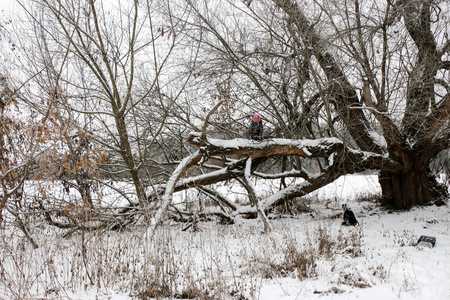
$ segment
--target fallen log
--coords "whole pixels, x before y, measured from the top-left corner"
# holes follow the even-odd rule
[[[191,145],[198,148],[198,151],[183,160],[174,172],[166,185],[162,203],[154,219],[153,233],[169,209],[174,192],[193,187],[201,187],[232,179],[237,179],[241,182],[247,181],[250,175],[270,179],[294,177],[304,178],[302,182],[287,187],[263,199],[257,199],[254,189],[247,189],[249,198],[254,199],[247,205],[232,204],[229,200],[219,196],[209,190],[209,194],[220,204],[221,212],[231,217],[259,213],[262,217],[272,207],[276,206],[282,201],[288,201],[308,194],[334,181],[342,175],[366,171],[372,169],[379,169],[379,165],[394,170],[402,168],[385,155],[353,149],[337,138],[324,138],[312,140],[272,139],[261,141],[256,141],[245,139],[223,140],[208,137],[203,133],[190,133],[188,140]],[[256,172],[256,168],[270,157],[293,155],[307,159],[323,158],[325,165],[319,172],[313,172],[303,169],[275,174],[267,174]],[[187,170],[194,166],[201,168],[203,162],[213,157],[233,157],[234,159],[227,159],[227,166],[202,174],[186,178],[182,178]],[[269,228],[267,222],[264,227]],[[251,164],[247,163],[252,160]]]

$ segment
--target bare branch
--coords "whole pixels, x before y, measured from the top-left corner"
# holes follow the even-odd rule
[[[220,106],[221,105],[222,105],[224,101],[223,100],[219,102],[218,102],[208,114],[205,119],[204,122],[202,129],[202,140],[205,141],[206,139],[206,130],[209,119]]]
[[[350,83],[346,75],[333,56],[327,49],[324,42],[314,29],[298,4],[291,0],[273,0],[274,3],[281,8],[295,25],[299,34],[303,39],[305,44],[311,49],[312,53],[317,59],[330,84],[337,112],[344,121],[350,133],[354,140],[361,149],[367,151],[374,151],[378,153],[382,153],[382,149],[374,142],[369,133],[369,124],[363,112],[359,110],[349,110],[350,107],[360,105],[358,97],[354,88]]]
[[[172,201],[173,194],[175,190],[176,184],[180,177],[192,166],[199,162],[202,156],[202,152],[198,151],[183,159],[183,160],[173,173],[169,180],[167,184],[166,189],[160,209],[157,212],[154,218],[154,223],[152,227],[151,236],[152,238],[157,228],[166,214]]]
[[[426,134],[425,142],[428,143],[433,140],[436,134],[442,127],[445,123],[449,122],[450,118],[450,94],[447,94],[440,102],[437,107],[426,119],[424,124],[426,128],[425,130]]]

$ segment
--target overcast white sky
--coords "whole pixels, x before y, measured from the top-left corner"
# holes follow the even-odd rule
[[[14,0],[0,0],[0,10],[5,10],[3,11],[7,12],[11,11],[12,7],[16,5],[18,5],[13,3],[16,1]]]

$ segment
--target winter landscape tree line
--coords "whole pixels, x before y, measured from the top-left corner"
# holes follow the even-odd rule
[[[438,181],[436,175],[449,173],[450,121],[450,42],[448,38],[449,6],[445,1],[388,0],[384,1],[307,1],[285,0],[170,1],[18,0],[16,6],[21,13],[1,20],[0,31],[2,51],[0,107],[1,118],[0,137],[1,178],[0,223],[9,215],[34,247],[39,246],[29,228],[31,220],[38,219],[71,232],[87,229],[120,229],[135,223],[143,223],[154,228],[167,217],[182,221],[194,221],[199,216],[216,215],[230,223],[239,215],[262,218],[266,231],[271,229],[265,215],[270,210],[289,203],[347,174],[377,171],[382,193],[379,203],[390,208],[401,210],[430,203],[443,203],[448,197],[446,182]],[[193,188],[210,198],[213,204],[199,212],[173,205],[173,193]],[[51,182],[77,194],[77,201],[50,197],[43,184],[33,195],[26,188],[26,182]],[[247,202],[237,204],[215,190],[214,183],[232,181],[241,185],[247,192]],[[259,200],[249,177],[280,180],[280,191]],[[259,142],[247,139],[246,132],[252,113],[260,113],[265,125],[264,140]],[[104,188],[112,189],[121,195],[120,205],[102,202]],[[133,190],[124,189],[122,183],[127,183]]]

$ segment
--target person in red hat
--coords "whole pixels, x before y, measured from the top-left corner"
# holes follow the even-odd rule
[[[253,115],[253,116],[251,124],[249,128],[249,137],[254,140],[262,140],[263,134],[263,124],[261,118],[258,114]]]

